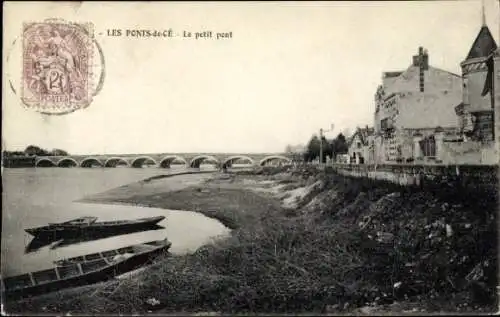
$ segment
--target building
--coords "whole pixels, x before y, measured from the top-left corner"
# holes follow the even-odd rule
[[[291,158],[293,162],[299,163],[304,161],[304,155],[307,151],[307,147],[305,145],[299,144],[300,145],[291,146],[293,145],[287,146],[287,147],[285,151]]]
[[[494,110],[499,107],[499,89],[500,81],[499,76],[500,60],[497,45],[483,17],[483,23],[465,59],[461,64],[463,80],[463,95],[462,102],[454,108],[459,119],[459,127],[463,137],[461,142],[454,143],[444,142],[441,155],[445,162],[457,164],[497,164],[499,157],[495,139],[500,140],[498,134],[499,112]]]
[[[494,128],[492,82],[492,72],[488,72],[489,67],[493,68],[493,59],[492,54],[497,48],[496,42],[486,24],[483,24],[466,58],[461,64],[463,80],[463,97],[462,102],[456,108],[456,112],[460,119],[460,127],[463,133],[470,139],[486,142],[490,142],[494,140]]]
[[[349,138],[348,143],[348,153],[351,163],[358,164],[368,164],[373,163],[374,159],[374,128],[370,128],[367,126],[364,128],[357,128],[353,135]]]
[[[494,124],[495,128],[494,131],[495,141],[494,143],[496,146],[495,150],[497,154],[495,165],[500,163],[500,51],[498,48],[492,56],[493,60],[493,69],[491,70],[493,73],[493,91],[494,99],[493,97],[494,107]]]
[[[437,129],[440,136],[444,135],[455,136],[458,132],[459,120],[455,112],[455,106],[462,101],[462,76],[429,65],[429,53],[420,46],[417,55],[413,56],[412,63],[405,71],[389,72],[383,73],[382,84],[378,87],[375,97],[376,110],[374,116],[374,143],[375,147],[374,156],[374,164],[384,164],[420,161],[424,162],[436,160],[436,141],[434,135]]]

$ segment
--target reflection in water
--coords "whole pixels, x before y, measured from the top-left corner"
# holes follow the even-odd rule
[[[49,168],[39,169],[3,169],[1,260],[1,270],[2,278],[52,268],[53,262],[63,258],[67,258],[124,247],[148,241],[168,239],[173,244],[169,251],[173,254],[184,254],[195,250],[215,238],[228,236],[230,230],[217,221],[194,212],[121,205],[109,205],[74,203],[88,195],[94,195],[123,185],[166,173],[166,169],[136,169],[132,168],[106,169],[76,169]],[[48,223],[57,223],[64,219],[88,216],[89,214],[97,216],[101,221],[131,220],[162,215],[167,216],[154,230],[142,231],[112,236],[89,240],[71,241],[57,240],[47,243],[38,239],[33,241],[33,237],[25,232],[25,228],[32,228],[42,226]],[[141,186],[157,188],[161,190],[176,190],[197,182],[201,175],[183,175],[142,184]]]
[[[52,236],[38,236],[32,239],[25,249],[25,253],[29,253],[34,252],[43,247],[52,244],[49,249],[55,249],[66,246],[79,243],[93,241],[110,237],[122,235],[139,232],[153,231],[154,230],[164,229],[166,228],[159,225],[155,225],[150,227],[147,231],[142,228],[131,228],[119,231],[105,231],[91,234],[87,235],[82,235],[78,237],[66,238],[60,235],[55,234]]]

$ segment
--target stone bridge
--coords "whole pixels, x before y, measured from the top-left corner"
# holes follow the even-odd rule
[[[255,166],[263,166],[271,162],[291,162],[291,158],[289,155],[280,153],[245,154],[225,153],[161,153],[159,154],[129,154],[107,155],[81,155],[59,156],[36,156],[35,163],[35,167],[112,167],[123,166],[139,168],[145,166],[154,166],[162,168],[168,168],[173,164],[182,164],[192,168],[199,168],[201,163],[216,164],[222,164],[226,163],[229,167],[233,164],[249,164]]]

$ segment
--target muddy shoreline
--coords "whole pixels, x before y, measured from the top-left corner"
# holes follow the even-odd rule
[[[173,185],[169,185],[162,181],[172,175],[156,177],[123,186],[83,198],[77,202],[100,204],[122,205],[158,208],[172,210],[182,210],[196,212],[217,220],[230,229],[238,229],[244,220],[239,216],[240,208],[246,209],[275,207],[279,208],[279,200],[269,195],[264,195],[251,191],[246,187],[234,184],[234,174],[204,173],[182,173],[182,182]],[[258,204],[263,201],[263,205]]]

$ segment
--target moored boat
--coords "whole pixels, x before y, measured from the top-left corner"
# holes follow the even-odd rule
[[[55,266],[50,269],[4,278],[3,283],[6,298],[15,298],[41,294],[66,288],[90,284],[106,280],[131,271],[140,267],[148,263],[154,258],[170,248],[171,242],[166,239],[164,240],[152,241],[144,243],[107,251],[56,261]]]
[[[140,219],[110,221],[96,222],[97,217],[83,217],[60,223],[50,223],[46,226],[34,228],[25,229],[26,232],[36,237],[50,237],[54,239],[66,237],[75,237],[103,232],[116,232],[145,229],[154,226],[165,218],[164,216],[155,216],[157,217],[139,218]]]
[[[54,235],[52,236],[48,235],[42,236],[35,236],[29,243],[25,248],[25,253],[30,253],[36,251],[41,248],[47,246],[51,249],[55,249],[64,247],[75,244],[98,240],[120,235],[147,231],[164,229],[164,227],[157,224],[146,228],[131,228],[127,230],[118,230],[120,231],[112,230],[108,231],[92,232],[92,234],[85,234],[73,236],[60,236],[58,237]]]

